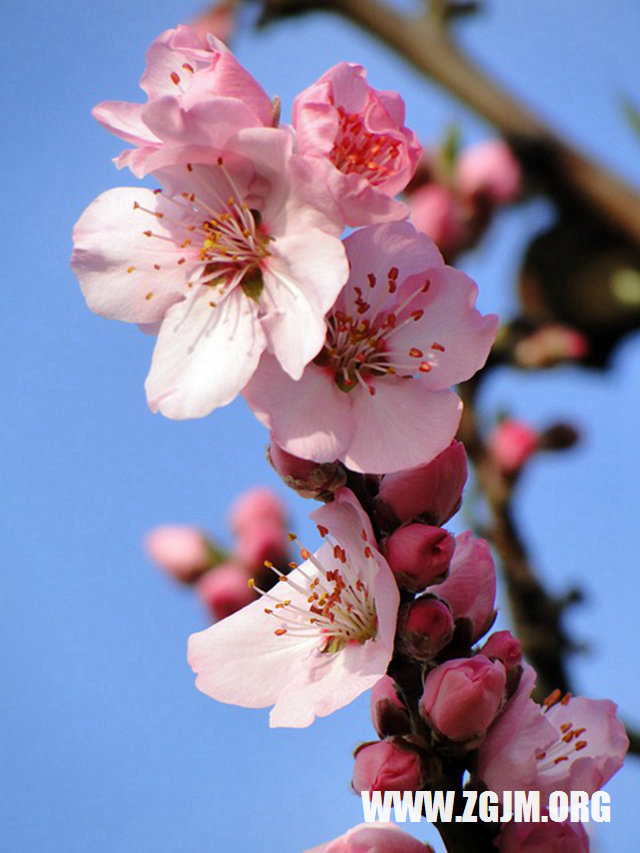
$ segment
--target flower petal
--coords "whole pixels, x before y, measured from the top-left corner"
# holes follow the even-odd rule
[[[430,461],[449,445],[456,432],[462,411],[462,403],[454,393],[449,391],[430,392],[422,386],[420,380],[386,377],[375,382],[375,395],[371,395],[364,389],[358,388],[351,392],[352,411],[357,427],[348,449],[342,458],[345,464],[354,471],[370,473],[386,473],[413,467]]]
[[[253,374],[266,343],[258,318],[258,305],[237,288],[219,304],[212,308],[215,291],[202,287],[192,297],[169,309],[159,333],[150,372],[145,385],[150,408],[174,419],[184,419],[204,416],[217,407],[226,405],[240,393]]]

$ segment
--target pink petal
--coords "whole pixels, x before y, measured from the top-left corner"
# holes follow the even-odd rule
[[[143,120],[142,114],[143,104],[113,101],[105,101],[95,106],[91,112],[95,119],[108,130],[126,141],[135,145],[144,145],[157,144],[160,140],[152,133]]]
[[[192,297],[169,310],[159,333],[150,372],[145,385],[150,408],[174,419],[184,419],[204,416],[217,407],[226,405],[240,393],[253,374],[266,343],[258,318],[258,305],[237,288],[218,305],[211,307],[214,291],[202,286]]]
[[[413,467],[430,461],[449,445],[456,432],[462,411],[462,404],[456,395],[449,391],[430,392],[417,380],[386,377],[375,382],[375,395],[371,396],[365,389],[357,388],[349,394],[352,404],[352,414],[357,427],[348,449],[341,458],[351,470],[369,473],[385,473]]]
[[[89,307],[97,313],[110,318],[146,324],[161,320],[168,308],[184,297],[186,283],[193,269],[193,263],[177,263],[184,254],[171,230],[161,220],[139,208],[135,210],[134,203],[162,214],[168,203],[161,197],[146,189],[118,188],[103,193],[87,208],[74,228],[74,251],[71,263]],[[150,229],[160,237],[147,237],[144,232]],[[176,212],[172,210],[172,219],[177,220]]]
[[[252,380],[243,392],[245,398],[260,421],[272,430],[275,441],[288,452],[303,458],[310,458],[320,462],[333,461],[338,458],[347,445],[353,432],[354,424],[346,395],[338,389],[333,380],[325,371],[312,365],[308,366],[300,380],[296,383],[282,370],[274,357],[265,353]]]
[[[478,291],[477,285],[465,274],[451,267],[442,266],[428,270],[429,288],[420,304],[424,311],[422,319],[399,330],[393,337],[394,347],[400,349],[416,346],[429,351],[428,359],[433,369],[422,377],[424,384],[432,390],[439,390],[468,379],[484,365],[496,335],[498,320],[496,315],[483,315],[474,307]],[[412,282],[407,282],[406,288],[412,287]]]

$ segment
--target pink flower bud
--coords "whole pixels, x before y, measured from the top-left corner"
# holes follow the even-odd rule
[[[444,255],[452,255],[459,251],[463,244],[465,236],[465,226],[462,212],[458,202],[454,195],[442,185],[435,183],[430,183],[418,189],[408,197],[407,201],[411,211],[412,220],[416,229],[426,234],[433,240]]]
[[[431,659],[451,641],[455,628],[453,616],[450,607],[440,599],[430,596],[426,596],[403,606],[400,611],[398,623],[398,637],[400,646],[403,652],[414,659],[427,661]]]
[[[392,678],[385,674],[374,686],[371,690],[370,699],[371,716],[374,727],[381,738],[395,734],[399,735],[409,732],[409,716],[406,708],[398,696]]]
[[[208,35],[211,34],[228,44],[235,28],[235,0],[222,0],[196,18],[191,25],[201,39],[204,48],[208,48]]]
[[[467,466],[465,449],[461,442],[453,440],[453,443],[428,464],[411,469],[385,475],[381,482],[378,497],[377,514],[387,530],[397,525],[420,516],[433,525],[442,525],[459,509],[463,490],[467,477]]]
[[[512,477],[519,473],[525,464],[538,448],[539,444],[539,434],[523,422],[513,419],[506,419],[497,424],[488,441],[488,449],[501,473],[508,477]]]
[[[175,525],[156,527],[147,533],[145,540],[145,549],[149,557],[161,568],[177,580],[186,583],[192,583],[211,566],[211,557],[207,540],[204,534],[195,527]]]
[[[423,778],[419,754],[400,738],[386,738],[377,742],[365,743],[356,750],[352,784],[353,790],[357,793],[364,791],[373,791],[402,790],[413,791],[422,789]]]
[[[262,522],[278,523],[284,528],[286,524],[286,512],[283,504],[279,497],[270,489],[266,487],[256,487],[241,494],[234,502],[229,512],[229,524],[234,533],[239,536],[248,528]]]
[[[501,661],[507,671],[519,666],[522,661],[522,651],[520,642],[507,630],[492,633],[486,641],[481,650],[481,654],[486,657],[496,659]]]
[[[455,541],[452,535],[442,528],[417,523],[399,527],[384,543],[384,550],[387,560],[399,586],[412,592],[420,592],[428,586],[441,580],[446,576],[455,547]]]
[[[256,570],[262,567],[267,560],[275,564],[280,565],[287,562],[289,542],[284,528],[281,523],[271,520],[265,520],[246,527],[239,536],[236,544],[235,555],[245,566],[252,570]]]
[[[550,821],[546,823],[518,823],[512,822],[504,824],[495,843],[500,853],[589,853],[590,848],[589,837],[580,823],[554,823]]]
[[[487,541],[474,537],[470,530],[456,537],[456,546],[451,563],[448,577],[443,583],[430,587],[430,592],[447,601],[451,607],[455,621],[466,620],[469,627],[469,642],[475,642],[488,631],[495,617],[496,576],[493,559]]]
[[[307,498],[316,498],[321,500],[334,493],[344,486],[346,482],[346,473],[344,468],[339,462],[319,463],[302,459],[287,452],[276,443],[272,441],[268,451],[268,457],[273,467],[285,483],[302,497]]]
[[[566,361],[579,361],[587,355],[589,348],[589,342],[586,336],[577,330],[570,327],[557,324],[548,324],[540,328],[517,343],[514,349],[514,356],[516,361],[521,367],[530,368],[539,368],[550,367]]]
[[[462,743],[473,742],[484,734],[502,707],[506,683],[506,675],[504,667],[500,661],[492,661],[479,654],[471,658],[449,660],[437,667],[428,674],[420,704],[420,711],[437,732],[454,741]]]
[[[521,191],[522,175],[520,166],[508,145],[500,139],[493,139],[478,145],[472,146],[461,153],[458,159],[456,172],[458,190],[463,197],[473,198],[481,195],[494,204],[503,204],[513,201]]]
[[[199,597],[209,609],[216,620],[222,619],[241,609],[256,599],[256,595],[248,584],[248,574],[242,567],[234,563],[225,563],[204,574],[198,582],[196,587],[196,591]]]

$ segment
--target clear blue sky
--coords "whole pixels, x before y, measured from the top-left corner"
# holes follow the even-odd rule
[[[122,146],[91,119],[89,109],[101,99],[137,99],[145,48],[156,34],[198,11],[189,0],[108,0],[104,2],[7,0],[0,11],[3,27],[2,136],[5,309],[2,313],[4,515],[5,606],[1,622],[6,660],[4,683],[2,849],[12,853],[96,851],[102,853],[296,852],[338,834],[361,819],[359,802],[348,790],[353,745],[372,736],[365,699],[304,731],[269,731],[266,714],[220,706],[196,692],[185,659],[186,636],[206,624],[198,604],[157,574],[140,553],[143,531],[161,521],[196,522],[224,538],[226,506],[238,492],[257,482],[273,484],[288,501],[294,528],[310,531],[306,518],[311,507],[280,487],[264,462],[265,434],[240,402],[202,421],[175,424],[149,413],[142,390],[153,342],[134,329],[89,314],[68,265],[71,225],[98,192],[132,182],[109,162]],[[617,699],[626,715],[640,724],[636,605],[640,592],[637,551],[640,340],[636,337],[619,349],[613,372],[603,376],[569,370],[524,377],[506,372],[493,378],[485,393],[486,410],[501,406],[541,426],[553,418],[574,419],[584,429],[585,441],[577,451],[537,461],[521,486],[518,513],[545,576],[555,589],[575,580],[586,588],[589,601],[571,617],[572,630],[591,650],[575,661],[575,680],[586,694]],[[621,91],[640,99],[639,6],[583,0],[493,0],[485,18],[465,24],[461,36],[472,51],[583,146],[640,186],[640,141],[626,128],[616,100]],[[410,124],[427,140],[437,138],[447,120],[459,120],[471,139],[487,131],[466,112],[354,30],[326,17],[290,22],[261,35],[243,31],[235,44],[240,58],[287,107],[295,94],[335,62],[348,58],[365,64],[375,85],[404,93]],[[516,216],[498,221],[484,247],[464,264],[480,283],[482,308],[507,314],[514,302],[509,289],[527,233],[545,212],[535,203]],[[598,832],[599,851],[627,851],[638,832],[637,791],[640,763],[631,763],[611,785],[614,823]]]

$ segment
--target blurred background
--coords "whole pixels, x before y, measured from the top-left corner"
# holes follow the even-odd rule
[[[222,706],[196,692],[185,657],[187,635],[208,625],[208,616],[194,597],[160,574],[145,558],[140,544],[147,529],[164,522],[196,523],[228,543],[226,512],[234,496],[255,483],[271,485],[287,503],[291,527],[316,547],[308,515],[313,507],[282,486],[265,461],[266,435],[241,400],[203,420],[176,424],[148,412],[143,387],[154,342],[133,327],[106,321],[88,312],[68,264],[71,227],[89,201],[109,187],[136,183],[109,162],[124,146],[95,123],[88,112],[101,99],[139,100],[145,49],[158,33],[202,11],[192,0],[106,0],[102,3],[5,0],[0,13],[4,31],[2,228],[7,262],[2,330],[4,497],[3,530],[5,604],[1,624],[5,657],[1,850],[13,853],[44,851],[190,851],[267,851],[295,853],[341,833],[362,819],[360,801],[349,790],[352,748],[373,735],[366,698],[303,731],[269,730],[266,713]],[[500,368],[483,387],[482,411],[505,410],[537,427],[559,419],[576,424],[583,436],[577,448],[534,460],[518,486],[516,512],[542,575],[555,591],[575,582],[584,589],[587,601],[570,612],[569,628],[586,650],[572,659],[572,676],[581,693],[617,700],[625,718],[640,725],[636,603],[640,592],[638,529],[640,339],[636,333],[616,347],[607,372],[568,367],[531,375]],[[460,25],[458,36],[467,50],[574,142],[636,186],[640,185],[640,142],[622,113],[621,95],[638,99],[640,6],[632,2],[491,0],[482,14]],[[407,103],[408,123],[425,142],[438,142],[449,122],[458,123],[466,143],[491,136],[491,128],[354,28],[325,14],[287,21],[257,34],[250,23],[254,10],[242,8],[232,48],[270,94],[280,94],[286,121],[294,96],[333,64],[346,59],[366,65],[373,86],[400,91]],[[548,203],[535,199],[498,216],[480,247],[457,262],[480,283],[480,308],[507,316],[514,312],[516,271],[531,234],[550,220]],[[632,757],[611,783],[612,823],[597,827],[593,849],[606,853],[631,849],[639,829],[637,808],[640,762]],[[420,827],[420,838],[435,840],[429,828]]]

